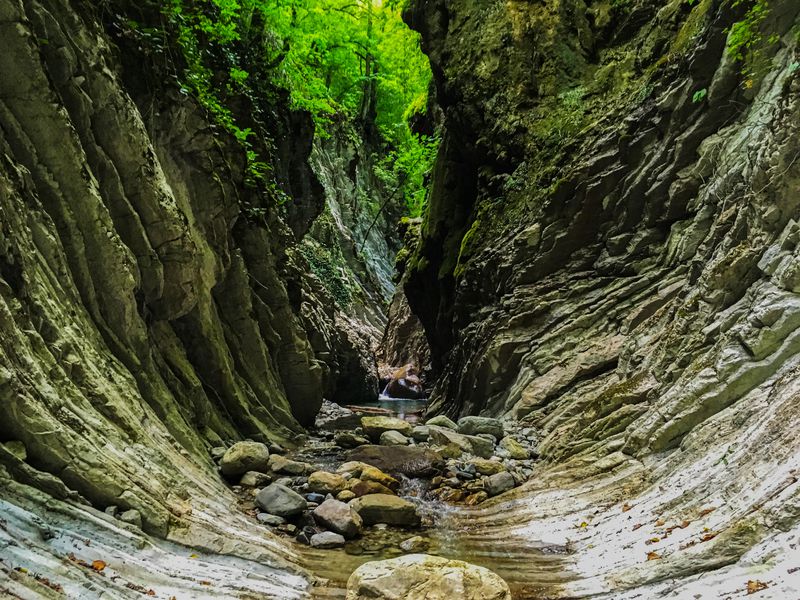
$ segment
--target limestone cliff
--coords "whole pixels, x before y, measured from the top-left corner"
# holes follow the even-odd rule
[[[499,504],[493,518],[521,534],[574,540],[579,583],[567,583],[562,593],[569,597],[647,584],[644,597],[726,579],[720,567],[741,561],[728,575],[758,564],[787,584],[781,551],[767,559],[764,552],[798,536],[797,439],[794,404],[800,364],[798,261],[800,83],[797,2],[776,0],[754,19],[753,2],[639,0],[624,2],[568,0],[539,2],[416,1],[406,20],[421,32],[433,67],[447,131],[437,165],[428,215],[405,289],[412,308],[425,327],[439,373],[434,409],[452,416],[477,413],[523,417],[542,433],[540,481],[511,504]],[[651,548],[630,532],[632,524],[661,520],[696,523],[704,507],[717,509],[707,526],[712,535],[682,532]],[[707,570],[707,579],[660,585],[657,581]]]

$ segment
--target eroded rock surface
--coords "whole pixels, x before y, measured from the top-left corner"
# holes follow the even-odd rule
[[[457,598],[468,600],[512,600],[508,585],[498,576],[487,569],[461,561],[451,560],[423,554],[413,554],[391,560],[370,562],[358,568],[348,580],[346,600],[364,600],[369,599],[392,600],[450,600]]]

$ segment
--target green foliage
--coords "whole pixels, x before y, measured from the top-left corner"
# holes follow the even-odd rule
[[[346,263],[339,247],[335,245],[325,246],[306,238],[299,247],[301,253],[308,262],[312,273],[319,279],[341,309],[347,309],[352,304],[354,297],[358,290],[357,286],[348,278],[344,267]]]
[[[728,44],[728,53],[737,60],[745,60],[747,56],[763,39],[760,30],[760,25],[770,12],[767,0],[756,0],[743,19],[733,24],[730,30]],[[740,6],[745,0],[735,0],[732,7]]]
[[[376,3],[372,0],[167,0],[161,5],[170,38],[182,55],[184,68],[179,77],[182,92],[194,96],[222,127],[229,131],[245,149],[248,160],[247,177],[248,183],[268,186],[280,203],[285,200],[271,182],[270,168],[253,137],[253,131],[239,122],[231,109],[238,95],[254,98],[266,85],[287,88],[294,108],[311,112],[318,136],[327,137],[331,124],[344,119],[377,132],[387,145],[387,158],[381,161],[379,177],[400,187],[412,214],[420,213],[424,204],[424,181],[436,149],[436,141],[413,134],[408,121],[425,113],[431,75],[429,65],[419,48],[418,36],[401,21],[399,2]],[[167,43],[164,31],[132,25],[141,40],[162,52]]]
[[[707,87],[697,91],[693,94],[692,101],[694,103],[699,103],[703,101],[707,96],[708,92]]]
[[[409,217],[417,217],[422,215],[427,201],[427,180],[435,159],[440,141],[438,137],[417,136],[407,131],[405,139],[400,139],[394,150],[390,150],[376,165],[376,175],[383,181],[387,188],[396,189],[403,195]]]

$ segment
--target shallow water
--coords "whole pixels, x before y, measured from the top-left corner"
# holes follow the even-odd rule
[[[419,421],[423,416],[428,404],[428,399],[411,399],[393,398],[382,394],[377,397],[375,401],[356,405],[356,406],[368,408],[377,408],[390,411],[393,416],[414,422]]]

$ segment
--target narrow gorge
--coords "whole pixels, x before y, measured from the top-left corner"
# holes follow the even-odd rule
[[[800,4],[795,0],[162,0],[0,0],[0,598],[475,599],[800,598],[800,128]]]

